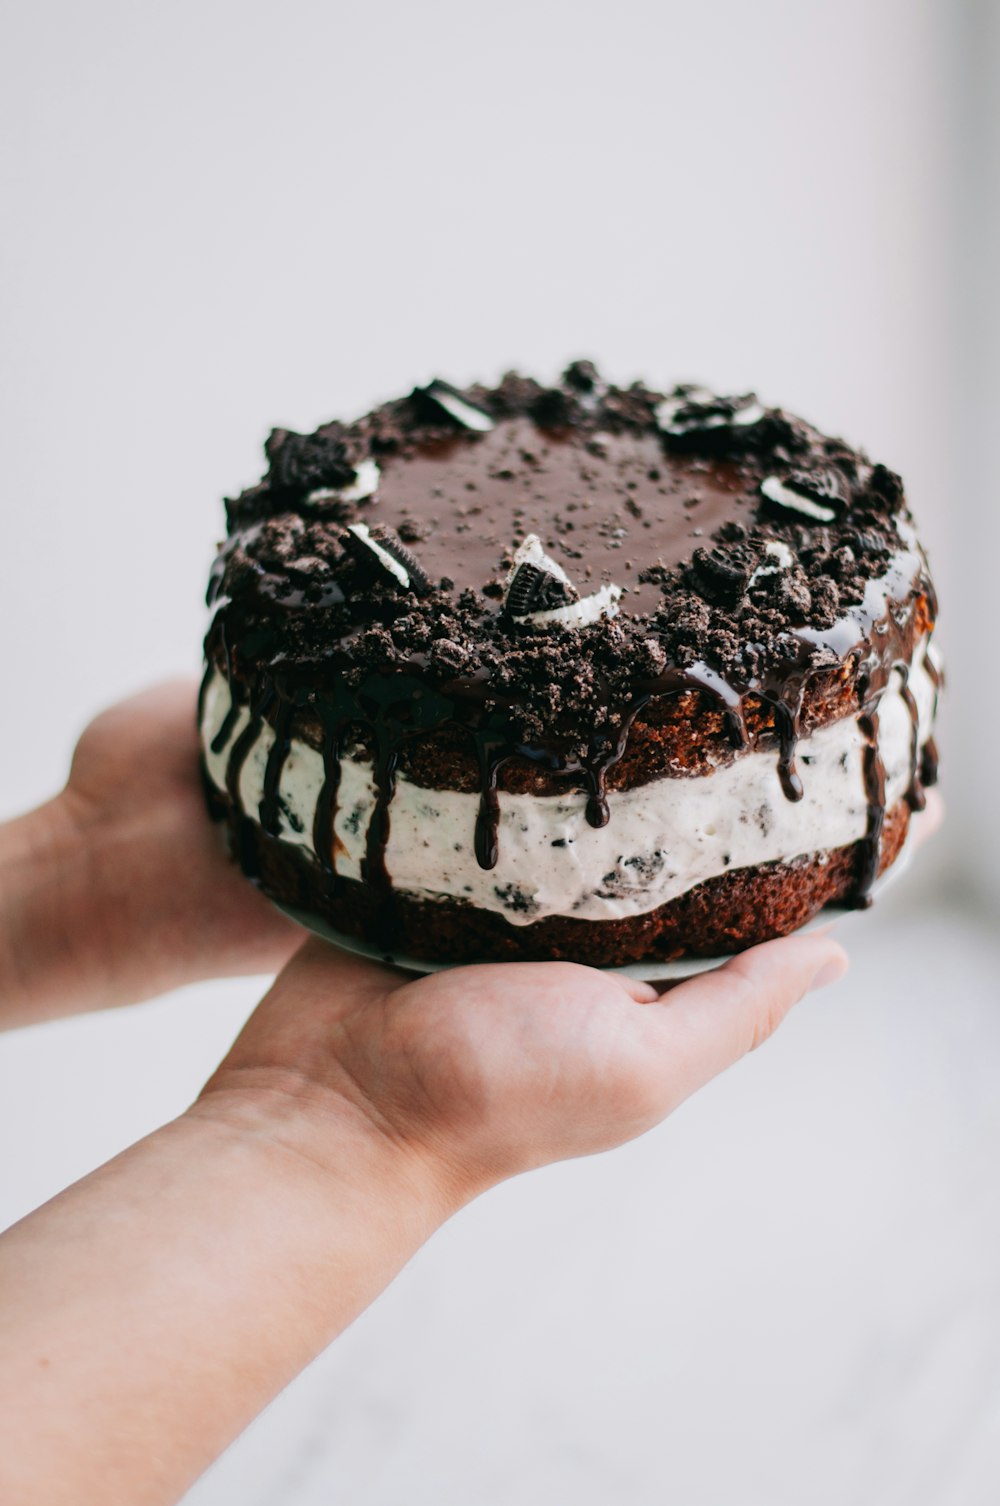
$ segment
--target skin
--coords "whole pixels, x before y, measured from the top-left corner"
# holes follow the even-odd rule
[[[483,965],[412,979],[302,936],[270,910],[227,862],[204,816],[194,757],[192,688],[173,685],[149,692],[101,716],[82,737],[66,790],[48,805],[0,830],[0,993],[14,1022],[151,994],[202,977],[285,966],[192,1108],[16,1225],[0,1240],[0,1497],[27,1506],[158,1506],[175,1501],[274,1395],[373,1300],[424,1241],[462,1205],[506,1178],[556,1160],[610,1149],[650,1129],[717,1073],[767,1039],[800,996],[841,976],[847,959],[830,937],[818,933],[769,943],[661,995],[652,986],[567,963]]]
[[[194,683],[179,680],[152,688],[100,714],[80,736],[65,789],[40,808],[0,827],[0,1027],[143,1000],[205,977],[277,972],[301,942],[301,932],[264,900],[227,860],[219,834],[205,818],[205,804],[199,778]]]

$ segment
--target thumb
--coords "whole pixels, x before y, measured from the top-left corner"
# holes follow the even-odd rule
[[[848,958],[841,947],[826,936],[781,938],[742,953],[720,968],[691,979],[664,996],[658,1003],[644,1006],[669,1062],[673,1107],[772,1035],[794,1004],[808,992],[836,981],[847,970]]]

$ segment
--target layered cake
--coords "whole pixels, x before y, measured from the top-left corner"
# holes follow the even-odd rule
[[[211,571],[207,665],[199,712],[207,791],[242,869],[271,897],[391,954],[443,961],[564,958],[601,965],[732,952],[799,927],[826,904],[865,905],[876,877],[895,861],[937,766],[932,735],[939,671],[931,644],[936,598],[897,474],[782,410],[684,385],[668,393],[606,384],[589,362],[575,362],[554,387],[511,373],[494,388],[434,381],[352,423],[332,422],[307,435],[276,429],[267,441],[265,478],[227,504],[228,534]]]

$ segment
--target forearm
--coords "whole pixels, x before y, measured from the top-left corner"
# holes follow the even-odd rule
[[[457,1203],[424,1163],[374,1130],[353,1109],[308,1105],[279,1094],[277,1113],[215,1095],[60,1196],[0,1238],[0,1392],[6,1399],[0,1424],[0,1498],[31,1506],[154,1506],[174,1502],[270,1399],[371,1301]],[[316,1113],[325,1115],[321,1163],[302,1148],[316,1138]],[[309,1139],[297,1133],[302,1116],[309,1116]]]

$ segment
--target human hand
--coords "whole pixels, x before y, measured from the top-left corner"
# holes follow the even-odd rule
[[[312,941],[303,946],[257,1009],[198,1103],[201,1111],[234,1119],[294,1147],[321,1165],[329,1152],[328,1127],[348,1111],[400,1160],[430,1171],[459,1203],[506,1177],[545,1163],[611,1148],[647,1131],[713,1076],[767,1039],[800,996],[839,977],[847,965],[843,950],[826,935],[788,937],[750,950],[717,970],[689,979],[662,996],[649,984],[569,963],[512,963],[458,968],[409,981],[401,974]]]
[[[842,970],[843,954],[829,939],[809,937],[776,941],[659,999],[652,987],[566,963],[464,967],[414,981],[310,940],[280,977],[196,1105],[0,1237],[0,1389],[9,1400],[0,1430],[0,1497],[41,1506],[101,1500],[156,1506],[175,1501],[260,1409],[382,1290],[412,1254],[461,1204],[492,1183],[533,1165],[614,1145],[648,1128],[721,1067],[766,1037],[800,993]]]
[[[48,804],[0,829],[0,998],[7,1023],[22,1023],[60,1013],[139,1000],[204,977],[276,971],[291,955],[300,933],[253,889],[226,855],[220,836],[208,819],[199,777],[195,681],[174,681],[152,688],[101,713],[79,738],[66,788]]]

